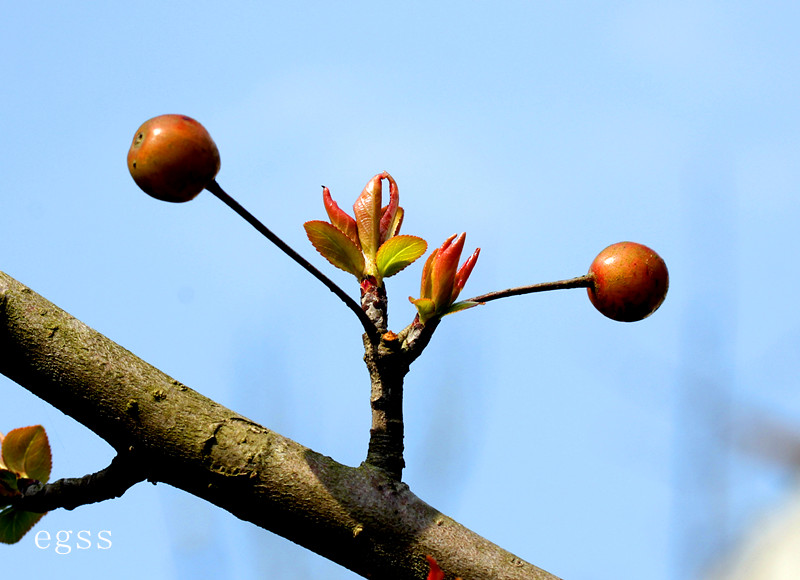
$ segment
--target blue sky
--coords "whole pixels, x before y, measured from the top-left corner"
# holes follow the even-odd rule
[[[452,233],[467,231],[467,249],[483,248],[465,295],[581,275],[604,246],[626,239],[658,250],[670,268],[671,292],[656,315],[638,324],[614,323],[595,312],[582,290],[508,299],[446,318],[406,381],[407,482],[420,497],[500,545],[568,580],[692,578],[717,547],[729,544],[761,510],[778,502],[790,479],[790,469],[738,452],[709,433],[737,431],[755,411],[789,426],[799,421],[796,351],[800,343],[796,225],[800,216],[799,5],[789,1],[364,3],[144,2],[132,4],[31,2],[6,7],[0,26],[2,208],[0,212],[0,268],[165,372],[248,417],[346,464],[357,465],[365,456],[369,425],[368,378],[363,366],[358,321],[335,298],[209,194],[181,205],[160,203],[139,192],[126,172],[125,155],[137,126],[158,113],[185,113],[207,126],[222,152],[221,186],[356,297],[355,282],[317,257],[302,231],[303,221],[325,218],[319,185],[327,185],[343,208],[349,206],[371,176],[387,169],[397,180],[406,216],[403,229],[437,246]],[[233,574],[236,578],[355,578],[354,574],[165,485],[139,484],[118,501],[50,514],[18,546],[2,548],[5,573],[38,573],[89,576],[115,568],[115,578],[183,579]],[[114,454],[103,440],[6,379],[0,378],[0,431],[39,422],[47,427],[54,453],[54,477],[78,476],[104,467]],[[36,530],[111,531],[113,546],[58,555],[34,545]],[[418,292],[421,262],[388,281],[391,327],[399,331],[414,315],[406,297]]]

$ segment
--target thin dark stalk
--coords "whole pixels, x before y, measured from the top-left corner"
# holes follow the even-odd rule
[[[564,289],[579,288],[587,288],[593,285],[593,277],[590,273],[575,278],[553,282],[549,282],[513,288],[489,293],[468,299],[468,301],[473,302],[484,303],[502,298],[539,292]]]
[[[231,208],[270,241],[323,284],[338,297],[357,315],[367,335],[374,339],[377,338],[377,329],[357,302],[326,276],[276,235],[253,215],[222,189],[217,182],[214,180],[205,188]]]

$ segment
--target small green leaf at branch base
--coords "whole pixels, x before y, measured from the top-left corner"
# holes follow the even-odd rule
[[[419,320],[420,324],[425,324],[429,319],[435,315],[436,307],[435,303],[429,298],[424,298],[414,299],[413,297],[409,297],[409,301],[415,306],[418,312]]]
[[[384,278],[394,275],[412,263],[425,253],[427,249],[427,242],[420,237],[409,235],[399,235],[389,239],[381,245],[377,253],[376,261],[379,275]]]
[[[0,543],[13,544],[19,541],[45,514],[18,510],[11,507],[0,509]]]
[[[462,301],[452,304],[442,315],[442,316],[450,314],[457,312],[480,305],[480,302],[468,301]]]
[[[315,249],[333,265],[356,276],[359,280],[364,277],[365,261],[362,252],[350,238],[331,224],[323,221],[308,221],[304,225],[307,235]]]
[[[14,429],[5,436],[2,443],[2,462],[8,470],[16,473],[18,477],[31,479],[46,483],[49,479],[51,468],[51,455],[49,443],[44,428],[40,425]]]
[[[49,480],[52,464],[50,447],[44,428],[40,425],[14,429],[1,439],[0,452],[0,543],[12,544],[17,542],[45,515],[17,509],[10,505],[9,498],[22,495],[18,485],[21,479],[34,480],[45,483]]]

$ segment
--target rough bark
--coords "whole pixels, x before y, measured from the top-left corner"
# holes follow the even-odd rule
[[[147,480],[170,484],[211,502],[238,517],[287,538],[367,578],[394,579],[425,579],[427,574],[426,553],[435,557],[450,578],[512,580],[557,578],[520,559],[458,524],[415,496],[408,487],[374,466],[348,467],[288,439],[207,398],[156,369],[0,271],[0,372],[94,431],[122,454],[134,452]]]

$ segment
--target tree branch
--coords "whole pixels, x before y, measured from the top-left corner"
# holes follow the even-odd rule
[[[405,464],[404,451],[403,389],[405,377],[409,371],[411,363],[417,358],[428,343],[438,323],[439,318],[431,320],[427,326],[419,325],[418,318],[398,335],[388,330],[388,313],[385,286],[375,284],[374,278],[368,278],[361,282],[362,296],[362,307],[381,333],[377,341],[364,334],[363,339],[365,351],[364,359],[370,375],[371,387],[370,401],[372,416],[369,445],[365,464],[379,468],[393,479],[400,481]]]
[[[80,506],[121,497],[130,487],[146,478],[143,468],[134,458],[134,453],[132,449],[130,451],[116,456],[107,468],[80,478],[64,478],[48,484],[36,482],[22,490],[23,497],[11,499],[11,506],[24,511],[43,513],[59,508],[70,510]]]
[[[364,333],[363,338],[365,352],[364,359],[369,372],[371,385],[370,402],[372,417],[368,450],[365,464],[380,469],[394,480],[401,481],[403,468],[405,467],[404,452],[403,391],[404,379],[409,370],[409,364],[400,348],[401,344],[393,332],[388,331],[388,304],[385,286],[377,284],[375,278],[369,277],[361,281],[361,302],[363,310],[381,334],[377,341]]]
[[[386,331],[378,344],[373,343],[364,334],[365,362],[370,373],[371,387],[370,401],[372,413],[372,420],[366,464],[380,468],[391,478],[398,481],[402,480],[402,471],[405,465],[404,455],[403,387],[404,379],[409,370],[409,364],[401,348],[401,344],[394,333]]]
[[[426,553],[433,556],[450,577],[508,580],[556,580],[554,576],[518,558],[467,529],[420,500],[404,484],[369,466],[350,468],[274,432],[214,402],[168,376],[68,314],[7,275],[0,273],[0,372],[94,431],[121,453],[133,446],[139,460],[146,463],[148,480],[171,484],[221,507],[237,517],[277,533],[365,577],[388,579],[425,579],[427,574]]]
[[[490,301],[508,297],[532,293],[563,289],[582,288],[580,287],[589,288],[594,284],[594,278],[592,274],[588,274],[581,276],[561,281],[541,283],[492,292],[471,298],[465,301],[470,302],[485,303]]]

